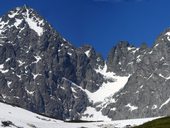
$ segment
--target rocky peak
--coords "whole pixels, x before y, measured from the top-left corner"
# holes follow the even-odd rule
[[[29,7],[24,5],[23,7],[18,7],[9,12],[5,15],[2,17],[1,21],[4,21],[5,23],[9,23],[9,28],[13,26],[17,28],[18,29],[22,29],[24,28],[24,24],[27,24],[29,28],[35,31],[38,36],[41,36],[45,30],[44,29],[45,24],[45,20],[40,17],[37,12],[33,10],[33,9]],[[3,28],[3,25],[2,26]]]
[[[104,65],[104,60],[102,56],[100,55],[102,54],[97,53],[93,47],[89,45],[85,45],[79,48],[79,49],[81,52],[85,53],[85,54],[90,61],[90,63],[94,69],[96,69],[100,67],[98,66],[103,67]]]
[[[160,45],[168,45],[166,44],[170,43],[170,28],[167,29],[159,35],[154,44],[153,47],[156,47]]]
[[[133,68],[134,62],[133,62],[139,50],[139,48],[136,48],[128,43],[127,41],[120,41],[117,45],[113,47],[109,53],[107,60],[108,69],[106,70],[114,72],[119,75],[128,74],[133,72]]]
[[[4,15],[0,19],[0,44],[3,45],[6,43],[8,43],[16,47],[17,48],[22,48],[23,52],[26,54],[35,52],[35,48],[36,50],[36,54],[43,53],[41,52],[45,51],[51,50],[53,53],[57,51],[59,52],[65,50],[63,51],[68,51],[72,46],[69,42],[62,38],[60,34],[55,31],[48,23],[45,19],[44,19],[33,9],[25,5],[24,6],[15,8]]]
[[[65,39],[58,33],[35,11],[32,8],[25,6],[21,7],[17,7],[0,18],[0,87],[4,87],[0,89],[0,100],[9,103],[16,104],[31,111],[42,113],[46,114],[46,115],[61,119],[74,119],[79,118],[80,115],[85,109],[88,104],[88,99],[86,94],[84,90],[87,90],[91,92],[95,92],[100,86],[103,81],[102,76],[95,71],[94,68],[96,65],[95,61],[103,62],[103,59],[98,60],[98,55],[92,47],[80,48],[75,47]],[[89,56],[85,53],[89,50]]]
[[[48,39],[51,38],[51,40],[56,40],[57,38],[61,38],[61,36],[49,25],[47,21],[40,16],[36,11],[29,7],[24,5],[25,6],[15,8],[4,15],[0,18],[0,37],[1,43],[9,41],[14,43],[15,41],[18,42],[25,42],[24,39],[25,38],[30,38],[30,40],[34,40],[37,42],[42,42],[42,40],[46,40],[48,36]],[[59,39],[62,40],[64,39]],[[28,44],[28,41],[27,42]]]
[[[150,57],[150,59],[152,62],[154,67],[157,68],[157,65],[163,63],[165,63],[170,64],[170,55],[169,57],[170,51],[170,30],[169,28],[167,29],[159,35],[155,42],[153,46],[148,53],[148,57]]]

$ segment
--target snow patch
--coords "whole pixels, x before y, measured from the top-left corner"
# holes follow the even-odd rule
[[[70,46],[65,46],[66,49],[70,48],[68,47]]]
[[[21,98],[17,96],[13,96],[14,98],[19,99]]]
[[[12,81],[7,81],[7,85],[9,89],[10,87],[10,86],[12,83]]]
[[[7,22],[1,21],[0,24],[0,34],[1,34],[5,31],[6,31],[8,23],[9,23],[9,19]],[[3,36],[1,37],[0,38],[5,38],[7,37]]]
[[[141,62],[141,61],[140,57],[142,56],[138,55],[137,58],[137,63]]]
[[[138,94],[140,92],[138,90],[134,93]]]
[[[32,95],[34,94],[34,91],[29,91],[25,86],[25,92],[26,90],[27,94]]]
[[[158,108],[158,106],[154,104],[152,107],[152,109],[154,109]]]
[[[72,53],[68,52],[67,54],[70,56],[72,56]]]
[[[116,108],[114,107],[109,110],[116,111]]]
[[[134,62],[130,62],[126,65],[132,65],[133,63]]]
[[[20,25],[23,20],[21,19],[19,19],[15,18],[16,23],[15,21],[14,25],[17,29],[19,25]]]
[[[34,17],[30,18],[29,10],[27,10],[25,20],[28,24],[31,29],[35,31],[38,35],[39,36],[41,36],[42,35],[44,30],[43,31],[43,27],[38,26],[38,24],[35,20]],[[43,23],[43,21],[38,21],[41,22]]]
[[[66,89],[62,86],[59,87],[63,90],[64,90]]]
[[[128,49],[127,47],[128,51],[134,50],[136,48],[134,47],[128,47]]]
[[[1,23],[0,21],[0,29],[2,29],[6,28],[5,25],[8,25],[9,21],[9,20],[6,22],[2,21]]]
[[[16,74],[16,76],[20,79],[21,79],[21,75]]]
[[[0,122],[3,121],[10,121],[16,126],[11,126],[12,128],[16,127],[29,128],[35,126],[33,127],[44,128],[59,128],[63,127],[59,125],[64,125],[64,122],[62,121],[57,120],[45,117],[31,112],[20,108],[11,106],[3,103],[0,103],[0,109],[4,111],[0,111]],[[19,97],[15,96],[14,97],[14,98],[19,99]],[[61,124],[58,124],[59,123]]]
[[[153,76],[153,72],[148,78],[147,80],[148,80]]]
[[[38,76],[43,74],[38,74],[40,73],[36,74],[32,73],[33,77],[33,79],[36,79],[37,75]]]
[[[99,69],[95,69],[96,72],[99,73],[104,76],[104,77],[107,81],[108,82],[103,82],[101,86],[97,91],[92,93],[87,90],[85,90],[89,98],[89,100],[93,101],[94,103],[98,102],[102,102],[107,98],[114,95],[115,93],[119,91],[124,87],[128,80],[128,78],[131,76],[116,76],[115,73],[111,72],[107,72],[107,66],[106,63],[103,69],[99,67]]]
[[[166,35],[170,36],[170,32],[168,32],[164,35]]]
[[[8,17],[10,18],[14,18],[18,13],[18,11],[14,12],[15,11],[11,11],[9,15],[8,13]]]
[[[165,59],[163,56],[160,60],[161,61]]]
[[[134,54],[140,49],[138,48],[137,48],[133,50],[132,53]]]
[[[167,80],[170,79],[170,76],[166,77],[161,74],[159,74],[159,76]]]
[[[5,70],[0,70],[2,73],[6,73],[10,70],[7,69]]]
[[[159,46],[159,44],[157,44],[153,47],[155,47]]]
[[[167,40],[170,41],[170,32],[168,32],[164,35],[167,35]]]
[[[97,59],[97,63],[98,62],[101,60],[99,56]]]
[[[0,72],[5,73],[7,73],[9,70],[8,69],[4,70],[4,64],[1,64],[0,67]]]
[[[85,52],[85,53],[87,57],[90,57],[90,53],[91,49],[90,49]]]
[[[143,87],[143,85],[142,85],[138,88],[142,89]]]
[[[37,60],[33,63],[38,63],[41,59],[41,57],[39,56],[34,56],[36,59]]]
[[[50,118],[36,114],[18,107],[16,107],[2,103],[0,103],[0,110],[4,110],[2,111],[0,111],[0,122],[3,121],[11,121],[16,127],[31,128],[29,127],[46,128],[81,128],[79,127],[96,128],[106,127],[115,128],[124,128],[128,125],[134,126],[136,125],[140,125],[146,122],[159,118],[159,117],[148,118],[138,119],[123,120],[109,121],[99,122],[81,123],[68,123],[58,120]],[[88,111],[92,111],[95,112],[95,110],[94,109],[89,107],[90,108],[87,108]],[[98,115],[98,116],[102,116],[99,112]],[[4,94],[4,98],[6,97]],[[99,117],[94,117],[97,118]],[[13,127],[12,125],[11,127]]]
[[[26,63],[24,62],[23,62],[20,60],[16,61],[19,63],[19,67],[23,65],[24,64]]]
[[[136,106],[134,106],[129,103],[124,107],[128,107],[130,111],[134,111],[135,110],[139,108]]]
[[[65,43],[66,41],[66,39],[64,38],[62,38]]]
[[[154,51],[150,51],[149,54],[152,54],[153,52]]]
[[[8,97],[6,95],[2,94],[1,94],[3,99],[6,99]]]
[[[170,101],[170,98],[168,98],[159,108],[160,110],[163,106],[167,105]]]
[[[8,62],[10,59],[11,58],[7,58],[5,62]]]
[[[73,93],[77,93],[77,92],[72,86],[71,89]]]

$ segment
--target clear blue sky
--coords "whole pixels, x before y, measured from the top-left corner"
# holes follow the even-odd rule
[[[31,7],[38,11],[59,33],[68,40],[74,45],[78,47],[84,44],[90,44],[99,52],[105,57],[107,56],[108,52],[118,41],[122,40],[126,40],[130,42],[136,46],[140,46],[141,42],[146,42],[151,47],[154,41],[160,33],[164,31],[168,27],[170,27],[170,0],[0,0],[0,15],[17,6],[22,6],[26,4]]]

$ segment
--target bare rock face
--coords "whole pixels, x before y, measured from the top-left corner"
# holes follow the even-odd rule
[[[111,50],[110,56],[111,56],[108,60],[108,65],[111,64],[109,70],[116,72],[121,75],[123,71],[123,73],[130,73],[131,75],[128,81],[123,89],[117,93],[112,97],[116,102],[108,105],[102,109],[103,114],[108,115],[110,118],[115,119],[141,118],[146,117],[151,117],[158,116],[169,115],[170,97],[169,98],[170,92],[169,84],[170,76],[170,70],[169,66],[170,62],[169,60],[170,54],[169,47],[170,49],[169,29],[168,29],[159,36],[155,42],[154,46],[150,49],[141,47],[134,52],[132,49],[128,52],[129,47],[126,42],[122,47],[122,43]],[[129,62],[132,65],[129,69]],[[115,107],[114,111],[110,109]],[[122,63],[119,66],[118,63]],[[133,56],[129,57],[132,54]],[[132,53],[130,52],[132,50]]]
[[[25,7],[17,7],[1,17],[0,22],[0,87],[1,85],[0,94],[1,94],[0,98],[1,100],[12,104],[16,104],[26,109],[60,119],[78,119],[80,115],[86,108],[89,102],[86,93],[82,90],[86,89],[92,92],[96,91],[99,87],[99,84],[103,79],[101,75],[96,73],[93,69],[97,63],[103,64],[104,62],[101,57],[97,54],[91,46],[88,47],[76,48],[67,41],[58,33],[36,12],[32,9],[28,7],[24,6]],[[90,82],[95,80],[95,83]]]

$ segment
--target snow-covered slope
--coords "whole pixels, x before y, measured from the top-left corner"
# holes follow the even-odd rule
[[[107,71],[107,67],[106,63],[102,69],[99,65],[99,68],[94,70],[96,71],[96,72],[102,75],[105,80],[97,91],[92,93],[87,90],[85,90],[86,94],[88,95],[89,101],[91,101],[95,107],[96,102],[98,104],[97,107],[101,106],[100,107],[102,108],[102,106],[106,106],[108,104],[117,102],[112,97],[113,95],[118,92],[122,89],[123,89],[128,80],[130,76],[118,76],[113,72],[109,72]],[[103,121],[107,121],[112,120],[106,116],[103,115],[101,111],[102,109],[101,109],[97,111],[94,107],[88,106],[90,107],[87,107],[85,112],[83,114],[81,119],[83,120],[98,121],[102,120]],[[112,109],[114,109],[113,107]]]
[[[0,117],[1,125],[0,127],[4,127],[2,126],[2,122],[7,121],[13,122],[11,123],[13,124],[9,126],[13,128],[20,127],[29,128],[33,127],[38,128],[58,128],[57,125],[57,124],[63,122],[61,121],[45,117],[20,108],[13,106],[2,103],[0,103]]]
[[[143,123],[155,119],[153,118],[139,119],[116,121],[102,122],[84,123],[68,123],[58,120],[53,119],[36,114],[20,108],[14,106],[8,105],[4,103],[0,103],[0,127],[2,128],[4,127],[2,123],[3,122],[9,122],[10,120],[9,126],[6,127],[15,128],[54,128],[78,128],[82,127],[93,128],[101,128],[105,127],[109,128],[114,127],[119,127],[121,128],[127,125],[138,125]]]
[[[130,75],[128,76],[117,76],[115,73],[111,72],[107,72],[107,66],[106,63],[103,69],[100,68],[95,70],[97,71],[95,72],[102,74],[100,75],[104,75],[103,76],[106,81],[104,82],[103,83],[101,87],[94,93],[92,94],[90,98],[95,102],[97,102],[102,101],[102,102],[107,98],[112,96],[117,92],[121,90],[125,85],[127,82]]]
[[[105,80],[98,90],[97,91],[92,93],[87,90],[85,90],[89,98],[89,100],[93,102],[93,103],[102,102],[103,102],[108,98],[112,96],[117,92],[121,90],[125,85],[127,82],[130,75],[128,76],[117,76],[115,73],[111,72],[107,72],[107,65],[105,64],[106,65],[102,68],[95,69],[96,72],[101,74],[104,78]]]

